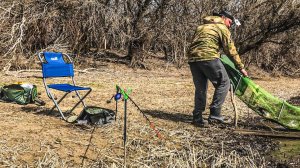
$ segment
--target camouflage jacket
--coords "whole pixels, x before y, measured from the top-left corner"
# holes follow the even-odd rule
[[[244,68],[244,66],[241,62],[241,59],[231,38],[231,34],[229,30],[224,23],[223,18],[216,16],[208,16],[204,18],[204,24],[199,26],[196,30],[193,39],[192,43],[191,43],[187,52],[188,58],[188,62],[206,61],[215,59],[220,57],[220,47],[222,47],[225,54],[232,58],[237,67],[240,69]]]

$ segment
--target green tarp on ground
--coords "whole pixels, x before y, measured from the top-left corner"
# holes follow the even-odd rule
[[[266,91],[256,84],[250,79],[248,77],[244,77],[236,68],[232,61],[226,56],[222,54],[221,60],[225,67],[230,79],[233,86],[233,89],[238,98],[243,101],[246,105],[260,115],[268,119],[276,122],[287,128],[296,130],[300,130],[300,107],[294,106],[290,104],[285,101],[275,97]]]

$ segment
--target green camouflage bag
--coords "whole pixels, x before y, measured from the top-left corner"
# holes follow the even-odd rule
[[[35,102],[37,98],[37,89],[36,85],[28,84],[11,84],[9,85],[4,86],[1,88],[1,92],[0,96],[2,100],[9,102],[14,102],[18,104],[24,105]]]
[[[68,122],[76,122],[79,124],[86,124],[88,123],[98,125],[103,125],[111,123],[115,120],[115,112],[112,110],[94,106],[88,106],[83,109],[83,111],[79,114],[78,118],[77,116],[70,116],[72,117],[68,118]]]

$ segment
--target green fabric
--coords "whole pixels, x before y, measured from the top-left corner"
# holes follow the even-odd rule
[[[93,106],[86,106],[76,119],[73,117],[69,119],[68,120],[68,121],[73,122],[78,121],[76,122],[86,121],[86,123],[94,124],[98,125],[102,125],[110,123],[114,121],[115,117],[115,112],[109,109]]]
[[[275,97],[266,91],[256,84],[250,79],[247,77],[243,77],[239,71],[229,57],[222,55],[221,60],[224,65],[233,86],[234,91],[237,96],[241,100],[250,108],[260,115],[268,119],[276,122],[287,128],[296,130],[300,130],[300,107],[294,106],[290,104],[285,101]]]
[[[1,99],[5,101],[15,102],[18,104],[22,104],[22,105],[34,102],[37,96],[37,88],[35,85],[31,85],[31,87],[22,87],[22,85],[18,84],[10,84],[12,85],[7,85],[2,87],[1,90]]]

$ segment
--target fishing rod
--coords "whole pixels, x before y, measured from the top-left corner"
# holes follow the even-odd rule
[[[127,150],[126,150],[127,132],[127,101],[130,100],[143,116],[150,125],[150,129],[151,128],[155,131],[156,135],[159,139],[162,139],[162,137],[160,133],[155,127],[154,125],[146,115],[140,108],[133,100],[129,95],[131,91],[131,89],[129,89],[126,91],[120,87],[121,86],[116,85],[116,94],[112,96],[108,101],[107,99],[107,103],[111,103],[112,99],[114,99],[116,103],[116,112],[115,119],[116,119],[118,108],[118,104],[117,106],[118,100],[120,100],[123,96],[124,104],[124,118],[123,137],[124,155],[124,167],[126,167]]]
[[[108,101],[107,99],[107,103],[111,103],[112,99],[115,98],[113,99],[117,102],[116,103],[123,97],[124,102],[125,101],[130,100],[131,102],[138,110],[143,116],[149,124],[151,129],[156,133],[156,135],[159,139],[163,139],[159,131],[160,130],[157,130],[153,122],[151,122],[151,121],[145,113],[129,95],[131,91],[131,89],[128,89],[127,93],[124,89],[123,90],[120,86],[116,85],[116,94],[112,96]],[[116,106],[116,110],[118,110],[117,109],[117,105]],[[118,111],[116,111],[116,116],[117,114],[117,112]]]

